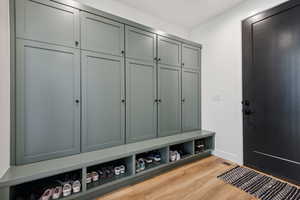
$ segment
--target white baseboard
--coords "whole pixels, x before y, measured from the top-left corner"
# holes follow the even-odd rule
[[[240,165],[242,165],[243,164],[242,159],[243,158],[238,158],[240,157],[236,154],[235,154],[228,152],[216,149],[213,153],[213,155],[217,156],[218,157],[223,158],[223,159],[231,161]]]

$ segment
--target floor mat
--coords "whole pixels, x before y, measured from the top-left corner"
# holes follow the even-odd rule
[[[284,182],[280,181],[268,176],[262,174],[250,169],[238,166],[218,176],[218,178],[229,184],[230,184],[250,194],[259,199],[266,200],[300,200],[300,189],[294,186]]]

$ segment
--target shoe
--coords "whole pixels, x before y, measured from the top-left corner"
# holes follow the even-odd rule
[[[75,181],[74,181],[72,185],[73,193],[77,193],[81,191],[81,184],[79,180]]]
[[[61,197],[62,191],[62,187],[61,186],[57,186],[57,188],[56,186],[53,192],[52,199],[59,199]]]
[[[160,162],[161,161],[161,157],[160,153],[155,153],[151,154],[148,158],[149,158],[154,161],[156,162]]]
[[[123,175],[126,171],[126,169],[125,165],[121,165],[120,168],[121,175],[122,173]]]
[[[92,174],[91,173],[87,173],[86,178],[86,182],[87,184],[92,182]]]
[[[94,181],[95,182],[99,180],[99,174],[96,172],[94,170],[91,174],[93,182]]]
[[[170,151],[170,161],[172,162],[176,161],[177,157],[177,155],[175,151]]]
[[[72,187],[71,184],[68,183],[64,185],[63,188],[63,196],[66,197],[70,195],[71,195],[72,191]]]
[[[102,180],[100,179],[105,179],[106,178],[105,174],[102,169],[100,170],[98,170],[99,179]]]
[[[120,167],[115,167],[114,169],[114,173],[117,177],[118,176],[121,174],[121,170]]]
[[[137,160],[136,163],[136,172],[140,172],[144,170],[145,170],[145,163],[144,159],[141,158]]]
[[[150,154],[148,157],[144,158],[144,161],[148,164],[152,163],[153,162],[153,158]]]
[[[41,200],[50,200],[53,193],[53,189],[47,189],[47,191],[46,189],[40,199]]]
[[[114,169],[110,169],[112,168],[110,167],[105,169],[105,173],[107,178],[112,178],[114,174]]]
[[[181,158],[181,154],[177,151],[175,151],[176,155],[176,161],[179,161]]]

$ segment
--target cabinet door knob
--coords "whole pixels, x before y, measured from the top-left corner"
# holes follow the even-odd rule
[[[186,65],[184,64],[186,63],[182,63],[182,66]]]
[[[125,51],[123,49],[121,52],[121,55],[124,55],[125,53]]]
[[[79,104],[77,103],[80,103],[80,101],[81,100],[77,99],[76,98],[75,103]]]
[[[163,101],[160,99],[158,99],[158,102],[161,103]]]
[[[75,46],[77,47],[79,45],[79,41],[75,41]]]
[[[126,103],[126,100],[124,99],[121,100],[122,103]]]
[[[161,61],[161,58],[158,58],[158,61]]]
[[[182,102],[183,104],[186,100],[184,97],[182,100]]]

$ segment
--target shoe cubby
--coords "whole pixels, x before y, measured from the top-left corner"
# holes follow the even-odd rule
[[[137,174],[148,170],[162,165],[167,163],[167,155],[168,149],[166,148],[162,148],[160,149],[154,150],[137,154],[136,153],[135,160],[136,165],[135,167],[135,171]]]
[[[61,174],[38,180],[25,183],[11,187],[11,195],[10,200],[44,200],[63,199],[79,194],[82,190],[82,183],[81,185],[82,177],[82,169],[70,172]]]
[[[130,157],[128,157],[100,164],[93,166],[88,167],[87,170],[86,178],[87,190],[119,180],[132,175],[133,173],[133,159],[131,155]]]
[[[206,151],[211,150],[214,148],[214,141],[213,137],[206,137],[208,138],[204,138],[196,140],[195,139],[195,144],[194,148],[195,154],[200,154]]]
[[[169,148],[169,161],[171,162],[175,162],[189,157],[193,155],[193,141],[191,141],[187,142],[173,145],[172,144]]]

